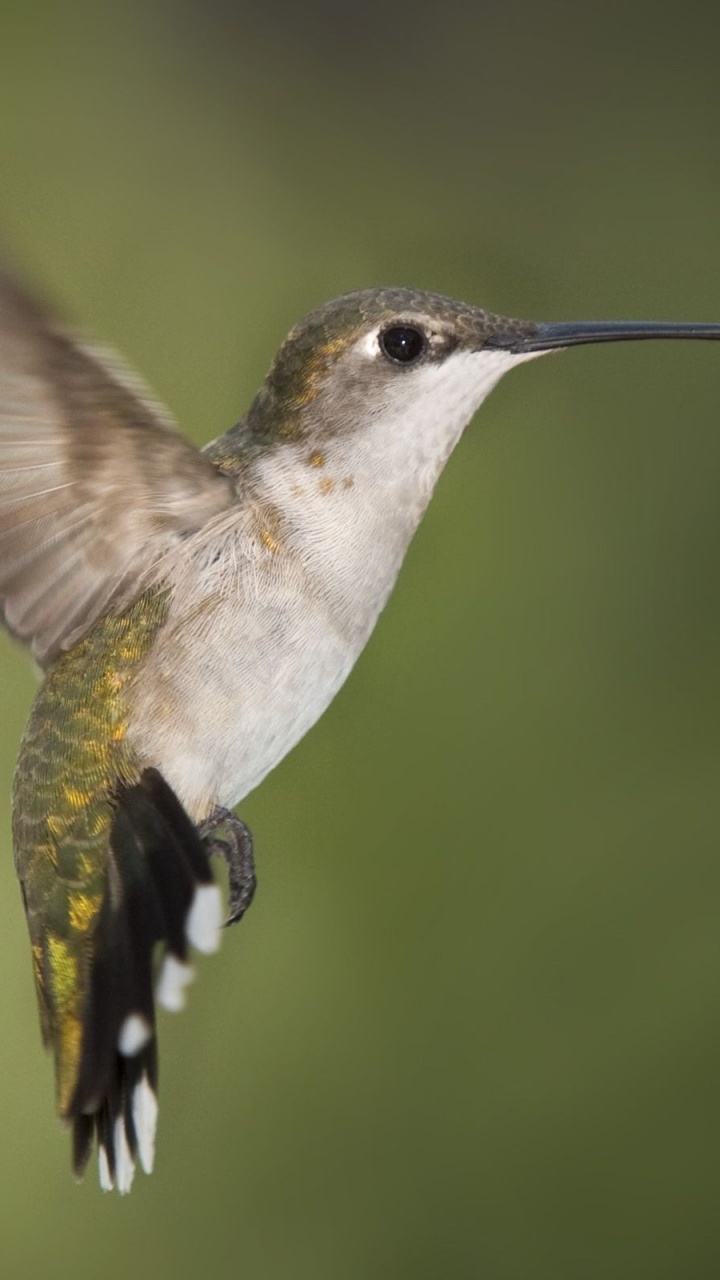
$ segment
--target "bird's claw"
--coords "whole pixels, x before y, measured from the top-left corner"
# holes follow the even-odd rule
[[[226,927],[239,921],[251,904],[256,888],[256,880],[251,830],[231,811],[218,806],[199,828],[199,834],[209,855],[222,857],[228,866],[228,916],[224,923]],[[217,831],[224,831],[225,838],[216,838]]]

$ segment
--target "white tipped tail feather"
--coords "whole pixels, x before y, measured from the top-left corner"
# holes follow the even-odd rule
[[[111,1191],[116,1187],[120,1194],[127,1194],[132,1186],[135,1170],[134,1146],[143,1171],[150,1175],[154,1163],[155,1137],[158,1113],[157,1099],[146,1074],[144,1073],[133,1089],[130,1113],[130,1118],[124,1112],[116,1118],[110,1137],[110,1150],[102,1141],[98,1147],[98,1164],[100,1187],[105,1191]],[[132,1129],[128,1133],[128,1123]]]
[[[222,901],[218,887],[213,883],[196,887],[186,925],[186,936],[191,945],[201,952],[207,954],[215,953],[219,948],[222,923]]]
[[[185,1007],[185,987],[195,978],[194,969],[186,963],[178,960],[174,955],[167,955],[163,962],[156,990],[156,1002],[169,1012],[179,1012]]]
[[[118,1039],[118,1048],[120,1053],[127,1057],[133,1056],[148,1044],[153,1034],[153,1027],[142,1014],[134,1013],[126,1017],[121,1027]]]
[[[138,1154],[141,1165],[146,1174],[151,1174],[154,1163],[155,1139],[158,1111],[157,1098],[149,1083],[147,1075],[144,1074],[133,1092],[132,1103],[132,1113],[137,1141]]]
[[[131,1151],[126,1130],[125,1117],[121,1115],[115,1120],[114,1131],[115,1176],[118,1191],[122,1194],[126,1194],[131,1190],[135,1169],[135,1163]]]
[[[174,1013],[185,1006],[185,988],[195,975],[189,960],[190,947],[207,954],[218,950],[222,924],[222,899],[211,873],[208,848],[203,837],[159,772],[148,768],[137,783],[119,792],[110,841],[112,865],[122,891],[106,896],[97,922],[84,1018],[82,1050],[77,1082],[67,1114],[73,1125],[74,1170],[81,1175],[96,1137],[101,1187],[127,1193],[132,1186],[136,1159],[147,1173],[153,1166],[158,1111],[156,1004]]]

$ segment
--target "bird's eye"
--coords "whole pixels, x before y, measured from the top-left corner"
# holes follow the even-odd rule
[[[414,327],[406,325],[394,325],[379,333],[379,344],[384,356],[396,363],[408,365],[417,362],[424,353],[426,348],[426,338],[422,331]]]

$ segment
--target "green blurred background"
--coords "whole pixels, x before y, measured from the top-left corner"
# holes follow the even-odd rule
[[[720,1274],[720,837],[719,350],[700,343],[584,349],[522,369],[499,387],[453,458],[367,654],[323,721],[242,809],[256,836],[261,889],[251,915],[201,971],[182,1018],[163,1018],[161,1125],[157,1173],[122,1201],[68,1175],[68,1141],[54,1117],[50,1065],[40,1047],[24,919],[12,870],[7,799],[1,809],[0,1267],[9,1277],[242,1276],[252,1280],[367,1280],[714,1277]],[[718,20],[716,6],[482,4],[321,6],[26,1],[0,4],[0,236],[30,277],[88,332],[122,349],[199,442],[217,434],[242,414],[285,331],[304,311],[336,293],[371,284],[412,284],[539,320],[605,316],[720,320]],[[25,654],[3,638],[0,792],[5,799],[35,682]]]

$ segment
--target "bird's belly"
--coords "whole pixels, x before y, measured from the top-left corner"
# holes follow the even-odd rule
[[[258,599],[212,612],[202,630],[187,628],[163,636],[135,689],[128,739],[143,763],[159,769],[193,818],[199,822],[215,804],[233,808],[274,767],[318,719],[348,675],[367,636],[349,638],[334,626],[326,610],[312,601],[299,602],[281,588]]]

